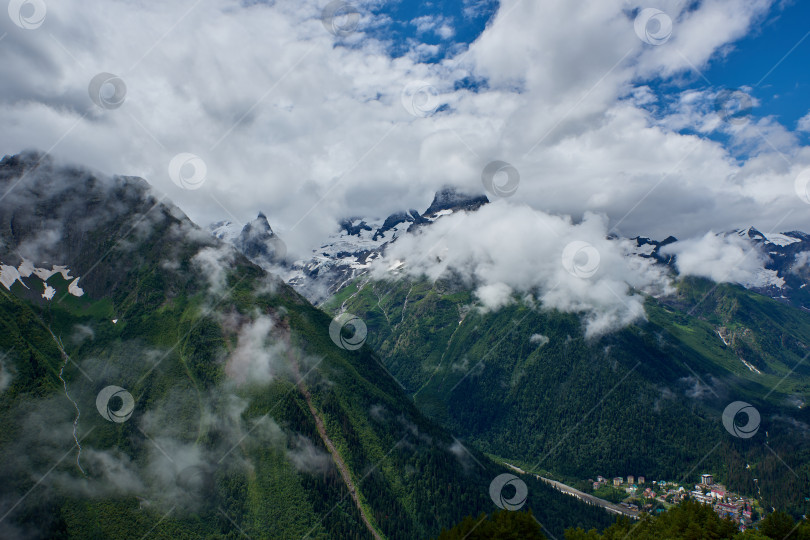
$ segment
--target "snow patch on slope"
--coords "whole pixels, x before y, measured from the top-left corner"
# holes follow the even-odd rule
[[[748,227],[748,228],[735,231],[737,235],[743,238],[749,238],[753,240],[758,240],[764,243],[782,247],[790,245],[801,241],[802,240],[784,233],[763,233],[753,227]]]
[[[800,239],[794,238],[785,234],[777,233],[769,233],[766,237],[767,242],[782,247],[792,244],[800,242]]]
[[[242,230],[242,226],[231,221],[222,221],[211,224],[209,227],[211,234],[215,237],[228,243],[233,243],[239,236]]]
[[[47,300],[52,300],[57,290],[47,283],[47,280],[59,272],[65,280],[73,280],[68,287],[68,293],[74,296],[80,297],[85,293],[78,285],[79,277],[74,278],[70,273],[68,267],[60,265],[53,265],[50,269],[42,267],[35,267],[31,261],[23,259],[21,263],[16,267],[0,263],[0,282],[6,289],[10,291],[14,283],[18,282],[27,289],[31,289],[24,280],[33,276],[41,281],[44,289],[41,297]]]

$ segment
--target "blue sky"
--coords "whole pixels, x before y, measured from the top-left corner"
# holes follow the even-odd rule
[[[733,44],[711,61],[709,68],[668,79],[647,81],[656,92],[664,94],[692,89],[726,88],[731,89],[745,88],[759,103],[752,113],[758,117],[771,116],[790,130],[794,130],[798,120],[810,112],[810,2],[788,0],[772,7],[769,13],[753,27],[748,35]],[[426,54],[421,58],[425,63],[438,62],[474,41],[500,6],[496,0],[418,2],[401,0],[384,4],[372,12],[387,21],[370,32],[373,36],[389,41],[389,52],[394,56],[401,56],[413,50],[416,43],[435,45],[439,49],[433,54]],[[443,36],[432,30],[419,30],[417,21],[432,19],[434,28],[438,29],[443,23],[454,31],[451,37]]]
[[[373,33],[381,39],[390,39],[392,46],[390,52],[396,56],[403,55],[412,49],[414,42],[438,46],[435,54],[423,56],[424,62],[436,62],[453,52],[458,45],[465,46],[476,39],[498,7],[498,0],[447,0],[423,2],[400,0],[384,3],[380,8],[373,11],[376,16],[387,18],[387,24],[381,26]],[[443,23],[452,31],[452,35],[439,33]],[[434,28],[428,29],[424,26],[420,29],[420,21],[427,25],[429,19]]]
[[[773,116],[789,129],[795,129],[797,120],[810,112],[810,35],[810,2],[795,1],[773,9],[765,20],[755,27],[751,34],[734,44],[734,50],[725,58],[712,61],[710,69],[704,71],[704,75],[713,85],[731,88],[751,87],[751,93],[761,102],[754,113],[759,116]],[[690,87],[707,87],[706,81],[699,77]]]

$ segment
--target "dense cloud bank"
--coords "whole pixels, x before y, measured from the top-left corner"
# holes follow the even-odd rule
[[[596,336],[626,325],[644,317],[642,293],[662,294],[671,290],[666,269],[650,260],[628,255],[632,242],[628,240],[608,239],[607,221],[604,216],[589,214],[577,224],[569,218],[550,215],[527,207],[497,202],[470,213],[463,212],[444,217],[414,234],[405,235],[390,246],[383,259],[376,263],[373,272],[376,278],[391,279],[403,272],[412,276],[426,276],[434,280],[455,273],[473,287],[482,309],[497,309],[518,298],[527,297],[540,302],[544,308],[585,314],[586,335]]]
[[[729,51],[735,41],[750,33],[769,10],[780,8],[772,1],[707,0],[697,4],[663,0],[656,5],[672,19],[672,34],[658,46],[640,40],[633,23],[642,4],[620,0],[590,0],[586,2],[504,0],[477,41],[437,63],[424,63],[417,43],[410,54],[392,59],[377,2],[356,1],[361,17],[356,32],[336,37],[321,22],[322,3],[292,1],[235,3],[228,0],[204,0],[194,3],[138,3],[72,0],[48,3],[42,27],[25,31],[0,16],[0,116],[5,127],[0,136],[0,153],[35,148],[109,172],[143,175],[201,224],[223,218],[245,220],[264,209],[294,255],[308,252],[344,216],[386,215],[407,208],[424,208],[438,187],[448,183],[480,190],[482,168],[495,158],[511,163],[520,173],[520,186],[511,201],[580,219],[587,210],[606,214],[619,233],[663,238],[671,234],[680,238],[752,224],[768,229],[786,215],[782,230],[800,229],[805,202],[795,195],[794,179],[810,165],[810,152],[777,119],[753,115],[747,123],[728,122],[715,109],[722,89],[688,90],[663,103],[649,88],[662,78],[690,78]],[[104,71],[120,77],[126,88],[122,103],[103,109],[88,94],[91,80]],[[453,30],[438,18],[417,25]],[[190,167],[181,181],[170,177],[170,163],[174,172]],[[188,152],[200,160],[173,158]]]

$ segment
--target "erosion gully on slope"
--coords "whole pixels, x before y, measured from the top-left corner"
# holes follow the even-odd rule
[[[360,501],[358,492],[351,478],[348,468],[335,445],[329,437],[326,431],[324,422],[313,403],[311,395],[304,382],[304,377],[301,377],[298,363],[295,359],[288,355],[297,387],[305,399],[316,425],[320,437],[327,448],[334,462],[337,467],[353,501],[358,510],[365,525],[376,540],[385,540],[375,528]]]
[[[68,392],[66,382],[63,377],[64,368],[66,367],[70,359],[64,348],[63,344],[60,338],[57,337],[48,326],[47,329],[59,350],[64,361],[60,370],[58,376],[63,385],[65,395],[69,401],[73,404],[77,414],[73,422],[73,437],[78,450],[76,460],[77,466],[84,476],[86,474],[80,463],[80,460],[82,448],[77,436],[77,432],[80,415],[80,410],[77,403],[71,398]]]

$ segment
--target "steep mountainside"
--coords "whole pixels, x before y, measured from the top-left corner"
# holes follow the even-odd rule
[[[31,154],[4,158],[0,164],[0,257],[4,279],[0,291],[0,476],[0,538],[302,538],[428,538],[468,515],[494,509],[489,484],[504,469],[423,417],[369,347],[346,347],[340,333],[329,332],[333,321],[281,281],[265,273],[232,248],[197,228],[175,207],[152,194],[143,179],[105,178],[77,168],[60,168],[45,157]],[[607,515],[529,479],[528,506],[553,535],[572,525],[599,526],[610,522]]]
[[[739,260],[762,259],[764,266],[735,285],[717,285],[700,278],[680,278],[671,235],[664,240],[607,238],[622,246],[626,258],[652,264],[676,283],[677,290],[645,298],[645,320],[594,339],[587,337],[578,313],[549,310],[515,293],[511,303],[483,312],[475,284],[450,272],[435,282],[398,270],[405,261],[381,264],[388,278],[371,269],[397,241],[435,225],[442,216],[463,212],[477,213],[487,198],[461,196],[447,189],[437,194],[429,209],[390,238],[358,248],[358,238],[376,242],[382,229],[358,218],[345,222],[338,238],[329,241],[311,263],[313,272],[295,275],[289,282],[334,313],[352,312],[367,324],[369,342],[422,411],[452,430],[465,435],[491,455],[570,479],[633,473],[675,479],[692,474],[700,463],[739,490],[763,495],[764,502],[804,513],[806,502],[801,494],[809,485],[806,403],[810,370],[805,362],[810,342],[810,298],[808,292],[810,237],[802,232],[763,233],[751,227],[706,237],[729,240],[740,252]],[[737,401],[751,402],[761,414],[762,426],[753,440],[732,437],[719,420],[729,404]]]
[[[761,495],[765,504],[804,512],[810,479],[810,452],[806,398],[810,383],[810,366],[805,361],[810,351],[810,314],[734,285],[715,285],[704,279],[682,279],[675,294],[645,301],[647,320],[597,338],[586,339],[578,314],[542,309],[518,299],[499,310],[482,312],[467,285],[449,278],[434,282],[401,278],[388,281],[357,280],[325,305],[360,317],[368,327],[368,342],[379,352],[387,368],[414,398],[419,409],[455,432],[463,434],[485,452],[531,471],[547,471],[568,480],[641,474],[651,478],[687,481],[706,469],[739,491]],[[725,429],[720,418],[728,404],[739,400],[753,404],[761,416],[761,424],[752,438],[740,438]]]

